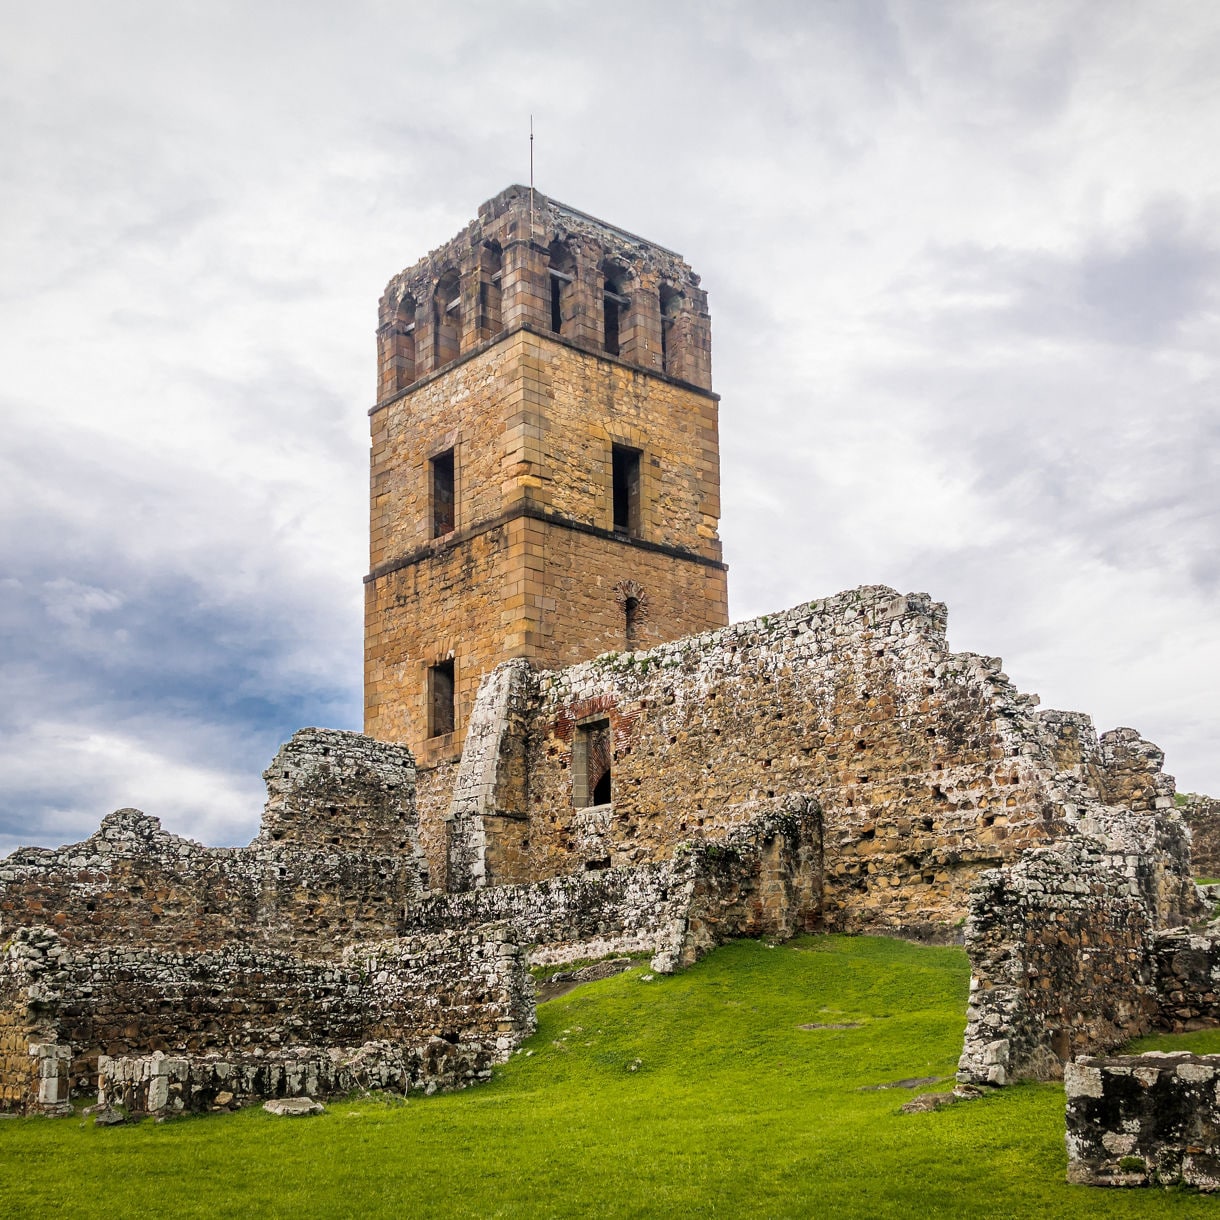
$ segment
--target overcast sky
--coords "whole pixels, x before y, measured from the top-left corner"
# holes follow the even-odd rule
[[[376,301],[390,276],[455,234],[490,195],[528,177],[528,115],[535,114],[537,186],[549,195],[683,252],[711,296],[714,384],[722,396],[723,535],[735,619],[871,582],[927,592],[949,604],[952,647],[1003,656],[1008,675],[1047,706],[1089,711],[1100,730],[1130,724],[1163,747],[1181,789],[1220,791],[1220,420],[1217,373],[1220,297],[1220,7],[1214,0],[692,3],[119,3],[0,0],[0,662],[0,849],[81,839],[113,808],[133,804],[206,843],[244,843],[257,831],[264,769],[281,741],[300,725],[360,728],[362,576],[367,568],[367,410],[373,399]]]

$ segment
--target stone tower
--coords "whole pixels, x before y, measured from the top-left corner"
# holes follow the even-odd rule
[[[609,651],[632,651],[727,623],[727,577],[717,533],[719,510],[718,398],[710,389],[710,320],[699,279],[678,255],[519,185],[480,206],[478,218],[455,238],[390,281],[379,309],[377,402],[371,415],[371,559],[366,584],[365,733],[409,745],[423,769],[456,758],[480,677],[506,658],[525,657],[546,668],[567,665]]]

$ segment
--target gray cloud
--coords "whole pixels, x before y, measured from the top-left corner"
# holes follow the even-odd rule
[[[1217,790],[1218,457],[1214,133],[1220,24],[1205,6],[1136,4],[636,3],[608,10],[590,4],[334,5],[176,7],[133,2],[6,13],[0,36],[0,355],[7,375],[0,399],[0,669],[11,697],[0,711],[0,846],[80,836],[113,805],[143,803],[177,829],[230,843],[253,833],[264,767],[280,738],[302,723],[355,726],[360,708],[361,578],[376,301],[388,277],[463,226],[481,200],[528,174],[527,118],[535,114],[538,185],[551,194],[685,252],[711,293],[724,470],[723,527],[735,615],[760,613],[863,582],[925,589],[949,603],[954,645],[1005,655],[1019,683],[1109,724],[1134,723],[1160,742],[1184,785]]]

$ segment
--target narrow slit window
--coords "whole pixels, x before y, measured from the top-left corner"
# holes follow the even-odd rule
[[[614,532],[638,537],[640,530],[640,450],[615,445],[612,450],[613,526]]]
[[[611,757],[612,753],[612,740],[609,720],[600,720],[595,722],[578,726],[573,743],[572,770],[574,807],[579,808],[612,803]]]
[[[550,302],[550,326],[553,333],[562,334],[569,330],[573,315],[573,295],[576,272],[576,264],[570,249],[560,241],[551,244],[548,251]]]
[[[603,287],[603,351],[614,356],[621,356],[628,322],[629,297],[623,294],[622,288],[628,277],[624,269],[607,261],[601,267]]]
[[[604,338],[603,347],[607,353],[616,356],[620,354],[620,305],[617,297],[607,293],[604,298]]]
[[[638,597],[628,595],[624,600],[625,628],[626,640],[629,646],[633,644],[636,637],[640,603]]]
[[[431,459],[432,537],[437,538],[455,530],[455,454],[452,448]]]
[[[455,725],[454,681],[455,673],[454,661],[450,659],[430,667],[428,688],[429,700],[429,738],[452,733]]]

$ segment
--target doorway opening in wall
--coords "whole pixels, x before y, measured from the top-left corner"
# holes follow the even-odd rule
[[[431,665],[428,674],[429,727],[428,737],[435,737],[452,733],[455,726],[455,667],[453,658]]]
[[[613,532],[637,536],[640,532],[640,450],[614,444],[612,451],[613,521]]]
[[[611,804],[612,800],[611,760],[612,742],[609,719],[602,719],[577,726],[573,742],[572,775],[574,808]]]
[[[455,527],[455,451],[451,448],[432,458],[430,462],[431,475],[432,537],[437,538],[453,531]]]

